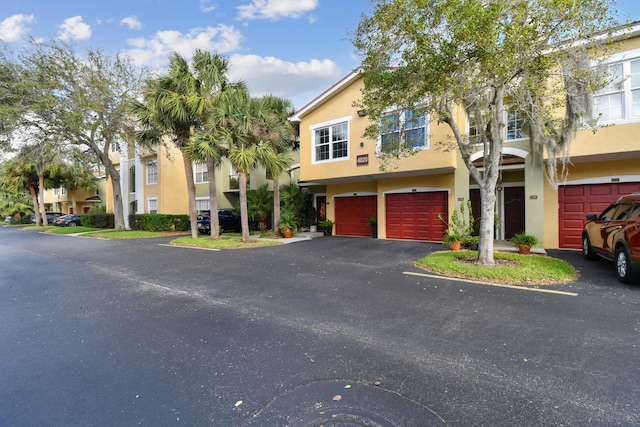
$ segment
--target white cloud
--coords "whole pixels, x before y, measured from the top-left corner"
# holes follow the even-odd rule
[[[318,6],[318,0],[253,0],[251,4],[237,7],[240,19],[264,19],[277,20],[281,18],[297,18],[314,9]]]
[[[208,13],[216,9],[216,6],[211,4],[211,0],[200,0],[200,10],[205,13]]]
[[[235,55],[230,58],[230,68],[229,77],[231,81],[242,80],[246,82],[253,96],[260,96],[266,94],[271,94],[289,99],[296,108],[300,108],[338,80],[341,76],[341,70],[334,61],[327,59],[321,60],[313,59],[307,62],[289,62],[273,57],[262,57],[255,55]]]
[[[64,41],[71,40],[85,40],[89,39],[92,33],[91,27],[88,24],[84,23],[81,16],[75,16],[64,20],[62,25],[59,27],[61,30],[59,34],[59,38]]]
[[[135,63],[153,68],[161,68],[166,66],[169,55],[174,51],[186,57],[190,57],[195,50],[215,51],[222,54],[233,52],[239,50],[243,35],[233,27],[221,24],[216,27],[195,28],[184,34],[178,31],[160,31],[150,38],[138,38],[126,40],[132,48],[124,52],[131,57]]]
[[[0,41],[11,42],[18,40],[30,30],[27,24],[33,23],[35,19],[34,15],[15,14],[0,22]]]
[[[138,20],[136,16],[129,16],[124,18],[120,21],[120,25],[126,25],[129,29],[134,30],[140,30],[142,29],[142,25],[140,21]]]

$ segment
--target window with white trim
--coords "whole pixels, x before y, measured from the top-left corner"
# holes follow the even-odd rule
[[[196,198],[196,211],[199,212],[209,212],[210,210],[210,200],[207,196],[206,198]]]
[[[594,96],[594,114],[597,119],[602,122],[611,122],[640,119],[640,57],[640,49],[633,50],[635,51],[625,53],[626,57],[633,55],[637,56],[631,59],[614,63],[608,65],[608,84],[596,92]]]
[[[525,117],[523,113],[516,111],[509,111],[507,118],[507,131],[506,140],[512,140],[523,139],[529,137],[524,133],[523,129],[525,121]]]
[[[344,159],[349,158],[349,124],[348,120],[344,120],[331,123],[322,124],[312,128],[313,143],[314,147],[313,162],[319,162]]]
[[[147,184],[157,184],[158,182],[158,164],[157,160],[150,160],[146,162],[146,178]]]
[[[381,128],[379,146],[381,152],[391,152],[403,149],[425,149],[429,148],[428,135],[428,122],[427,117],[423,114],[419,114],[415,111],[396,111],[386,115],[381,122]]]
[[[208,181],[208,172],[207,167],[205,163],[194,163],[193,169],[194,171],[194,180],[196,184],[209,182]]]
[[[148,209],[148,213],[151,214],[157,214],[158,212],[158,202],[157,198],[148,198],[147,201]]]
[[[594,100],[594,111],[599,120],[608,121],[620,120],[624,118],[624,88],[623,63],[608,65],[609,82],[606,86],[596,92]]]

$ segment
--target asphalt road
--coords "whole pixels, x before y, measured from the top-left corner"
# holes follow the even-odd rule
[[[170,239],[113,241],[43,234],[11,227],[0,227],[0,426],[463,426],[486,425],[628,426],[640,424],[640,285],[623,285],[615,280],[612,266],[604,261],[584,262],[578,252],[553,251],[549,254],[567,259],[578,267],[582,276],[573,284],[543,287],[558,293],[490,286],[406,273],[424,273],[412,263],[441,245],[356,238],[324,237],[289,245],[245,250],[209,251],[164,246]]]

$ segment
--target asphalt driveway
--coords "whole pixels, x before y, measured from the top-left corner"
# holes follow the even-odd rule
[[[576,296],[495,287],[408,274],[422,272],[412,262],[441,246],[436,244],[333,237],[268,248],[216,252],[163,246],[167,239],[112,241],[47,235],[2,226],[0,238],[0,425],[175,425],[266,426],[372,425],[389,426],[469,425],[632,425],[640,423],[640,369],[636,363],[640,338],[640,287],[618,283],[608,262],[583,262],[578,252],[552,251],[550,255],[567,259],[581,270],[581,279],[569,285],[545,287]]]

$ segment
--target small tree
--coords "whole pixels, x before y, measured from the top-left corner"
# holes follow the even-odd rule
[[[354,45],[362,56],[365,86],[360,103],[374,122],[365,134],[376,139],[390,107],[427,115],[449,126],[464,162],[480,189],[481,205],[480,242],[477,263],[493,266],[493,239],[496,187],[509,110],[524,115],[534,152],[541,160],[543,146],[549,154],[547,176],[553,181],[557,165],[566,161],[569,145],[579,124],[591,119],[591,94],[603,82],[599,70],[590,67],[588,48],[603,49],[605,37],[591,37],[617,25],[610,13],[608,0],[585,0],[578,2],[555,0],[374,0],[373,14],[362,19],[353,38]],[[472,136],[459,121],[458,108],[476,120]],[[472,163],[471,155],[480,148],[483,153],[483,171]],[[397,158],[410,150],[400,145],[400,149],[387,154],[386,160]]]

